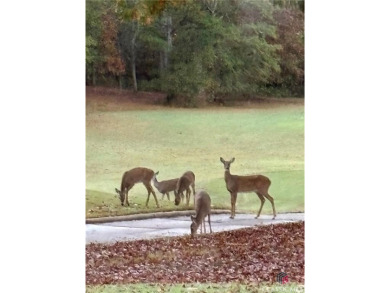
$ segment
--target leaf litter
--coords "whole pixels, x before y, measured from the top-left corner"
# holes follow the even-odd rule
[[[227,282],[254,283],[268,282],[275,283],[277,274],[283,272],[287,274],[290,282],[304,283],[304,222],[289,223],[255,227],[209,234],[198,234],[194,239],[190,236],[119,242],[113,244],[93,243],[86,245],[86,285],[140,283],[159,283],[163,284],[184,283],[223,283]]]

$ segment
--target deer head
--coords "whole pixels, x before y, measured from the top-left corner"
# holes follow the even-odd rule
[[[230,161],[226,161],[221,157],[220,156],[220,160],[224,165],[225,172],[226,171],[230,171],[230,164],[234,162],[235,158],[233,157]]]
[[[127,191],[127,188],[125,188],[123,192],[121,191],[116,188],[115,189],[116,193],[118,193],[121,203],[122,207],[124,205],[125,195]]]
[[[175,192],[175,205],[179,205],[181,200],[181,193],[180,195],[176,189]]]
[[[159,173],[159,171],[158,171],[154,173],[152,179],[153,181],[157,179],[156,177]]]
[[[196,218],[196,217],[191,215],[190,218],[191,216],[191,220],[192,222],[190,227],[191,231],[191,237],[195,237],[194,236],[196,233],[198,226],[198,225],[195,220]]]

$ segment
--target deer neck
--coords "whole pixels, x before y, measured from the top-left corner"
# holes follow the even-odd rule
[[[195,216],[191,216],[192,221],[198,226],[200,225],[201,221],[201,214],[199,211]]]
[[[125,192],[124,191],[126,187],[125,188],[126,185],[124,181],[122,179],[121,188],[121,192]]]
[[[200,225],[202,221],[201,213],[198,213],[195,217],[195,219],[194,219],[198,226],[199,225]]]
[[[225,181],[227,182],[231,179],[232,175],[231,176],[230,170],[225,170],[224,177]]]

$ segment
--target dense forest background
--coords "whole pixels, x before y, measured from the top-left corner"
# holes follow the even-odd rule
[[[111,0],[86,0],[86,84],[94,86],[98,85],[145,91],[158,91],[167,93],[169,99],[183,98],[188,105],[195,104],[198,98],[214,99],[230,97],[236,99],[257,96],[304,96],[304,1],[274,0]]]

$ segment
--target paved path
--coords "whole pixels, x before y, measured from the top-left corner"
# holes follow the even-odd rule
[[[162,237],[190,235],[190,216],[181,216],[173,218],[155,218],[142,220],[124,221],[113,222],[97,224],[86,224],[86,243],[96,242],[109,243],[120,241],[125,241],[143,239],[148,239]],[[254,219],[254,215],[250,214],[237,214],[234,220],[229,218],[230,214],[211,214],[211,225],[214,232],[238,229],[258,225],[265,225],[300,221],[304,221],[304,213],[285,213],[283,214],[277,214],[276,220],[272,220],[272,215],[261,215],[259,219]],[[209,229],[207,220],[206,222],[206,229]]]

